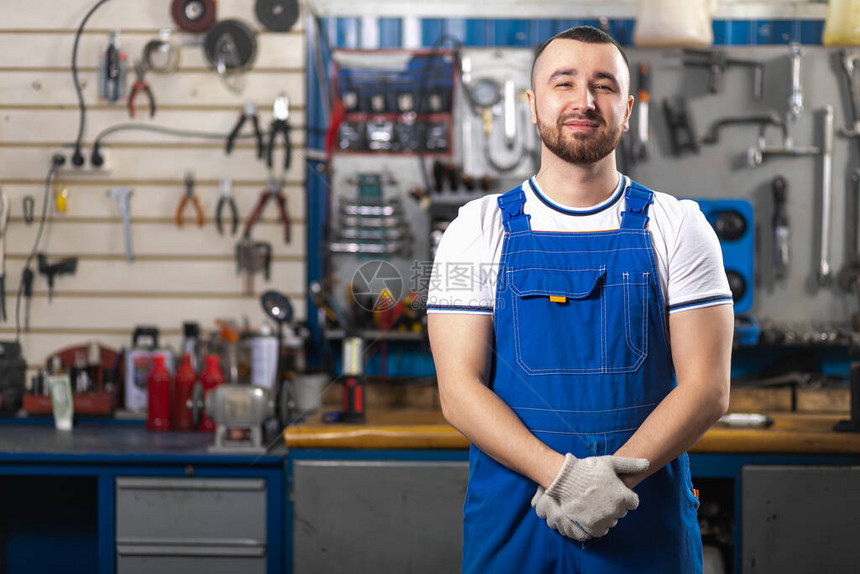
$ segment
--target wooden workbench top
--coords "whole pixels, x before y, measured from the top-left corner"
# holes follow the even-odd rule
[[[466,449],[469,445],[467,439],[445,422],[440,412],[434,409],[375,409],[368,412],[366,422],[361,424],[323,423],[318,416],[303,423],[287,427],[283,432],[287,449],[321,448],[370,449]],[[860,454],[860,434],[832,432],[832,427],[843,416],[804,414],[776,413],[771,415],[775,422],[770,428],[734,428],[714,426],[690,452],[697,453],[772,453],[795,454]]]

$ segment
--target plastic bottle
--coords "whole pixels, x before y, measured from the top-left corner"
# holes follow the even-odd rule
[[[200,375],[200,380],[203,386],[203,394],[204,400],[209,391],[224,383],[224,377],[219,365],[219,355],[211,354],[206,356],[204,369]],[[215,422],[208,418],[204,408],[200,430],[206,432],[214,432],[216,428]]]
[[[171,388],[171,376],[165,365],[165,358],[156,354],[153,358],[153,365],[147,377],[147,393],[148,405],[147,426],[148,430],[159,431],[170,430]]]
[[[182,355],[180,364],[175,375],[174,389],[172,405],[171,422],[171,426],[173,430],[194,430],[192,410],[187,406],[188,400],[192,398],[194,385],[196,381],[197,376],[192,366],[192,356],[189,352]]]
[[[823,35],[823,44],[828,45],[860,45],[860,4],[855,0],[829,0]]]
[[[712,16],[717,7],[717,0],[641,0],[639,4],[639,9],[634,30],[633,39],[635,46],[662,47],[676,46],[685,47],[709,47],[713,42]]]

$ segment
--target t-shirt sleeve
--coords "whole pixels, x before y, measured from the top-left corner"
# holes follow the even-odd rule
[[[433,265],[428,290],[427,313],[463,313],[492,315],[494,306],[494,289],[491,283],[492,271],[492,257],[487,248],[487,240],[483,228],[480,208],[475,205],[468,204],[460,209],[458,217],[451,222],[445,231],[438,247]]]
[[[674,246],[669,253],[667,291],[668,289],[668,308],[670,313],[711,306],[734,303],[723,263],[722,252],[715,232],[695,202],[691,201],[682,201],[683,211]]]

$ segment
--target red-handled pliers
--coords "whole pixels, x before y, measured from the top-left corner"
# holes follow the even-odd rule
[[[183,212],[186,206],[190,201],[193,205],[196,213],[196,221],[198,226],[201,227],[204,225],[204,211],[198,197],[194,193],[194,175],[190,172],[186,172],[185,179],[185,192],[176,211],[175,220],[177,227],[182,227],[183,221]]]
[[[274,199],[278,207],[281,221],[283,227],[285,244],[290,242],[290,223],[286,203],[286,199],[282,192],[284,181],[283,179],[279,180],[272,178],[262,193],[253,211],[247,221],[244,233],[244,237],[249,238],[252,227],[259,219],[266,204],[270,198]]]
[[[145,80],[146,70],[146,63],[142,60],[137,60],[134,64],[136,79],[132,86],[131,92],[128,97],[128,109],[130,117],[135,118],[135,99],[139,92],[143,91],[146,95],[148,100],[150,111],[150,117],[154,116],[156,112],[156,103],[151,89]]]

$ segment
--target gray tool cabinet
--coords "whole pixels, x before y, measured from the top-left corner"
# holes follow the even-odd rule
[[[132,574],[157,571],[164,574],[203,571],[210,573],[232,572],[261,573],[266,572],[266,485],[264,479],[160,478],[118,477],[116,481],[116,549],[118,574]]]

